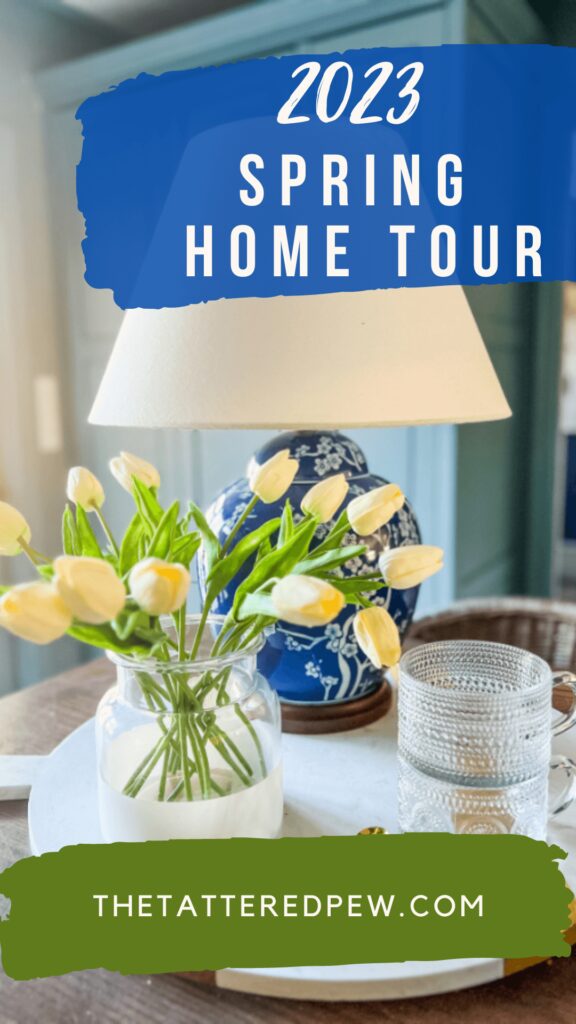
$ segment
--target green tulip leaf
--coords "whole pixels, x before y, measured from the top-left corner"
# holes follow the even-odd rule
[[[179,531],[180,535],[184,535],[188,532],[190,525],[193,521],[192,510],[189,505],[186,512],[180,521],[179,526]]]
[[[256,564],[249,575],[238,588],[235,595],[232,610],[235,617],[242,601],[246,595],[259,589],[264,583],[273,578],[287,575],[308,551],[310,543],[314,535],[317,524],[314,519],[307,519],[297,527],[289,541],[280,549],[273,550]]]
[[[339,516],[322,543],[314,549],[314,553],[318,555],[339,546],[342,540],[347,533],[351,531],[351,527],[348,517],[347,509],[344,509]]]
[[[385,587],[384,581],[379,577],[362,576],[353,578],[344,578],[327,575],[321,577],[329,582],[345,596],[347,602],[352,604],[361,603],[360,599],[364,593],[376,592]]]
[[[140,560],[140,545],[143,538],[146,539],[145,528],[139,513],[137,513],[131,521],[122,540],[119,559],[119,572],[121,576],[125,576],[130,569]]]
[[[289,499],[286,499],[282,515],[281,520],[277,544],[278,548],[282,547],[292,536],[294,531],[294,524],[291,504]]]
[[[132,655],[140,657],[149,655],[150,648],[143,643],[135,644],[129,639],[124,641],[119,638],[110,624],[98,625],[98,626],[81,623],[75,621],[68,631],[68,635],[81,642],[122,655]]]
[[[190,533],[175,540],[172,547],[171,556],[171,561],[181,564],[188,568],[198,549],[201,543],[201,536],[197,533]]]
[[[127,608],[112,622],[112,627],[119,640],[126,641],[139,627],[146,628],[150,626],[150,618],[145,612],[138,608],[132,609]]]
[[[78,543],[81,555],[87,557],[94,557],[102,559],[103,555],[98,542],[87,515],[83,508],[79,505],[76,506],[76,526],[78,538]]]
[[[179,502],[175,501],[164,513],[156,527],[147,549],[146,557],[152,557],[165,559],[169,556],[179,516]]]
[[[152,535],[163,517],[164,512],[156,497],[155,490],[146,486],[134,476],[132,477],[133,491],[133,497],[139,513],[146,524]]]
[[[246,595],[238,608],[237,617],[240,621],[256,616],[262,616],[276,620],[277,616],[271,597],[268,595],[255,593]]]
[[[269,538],[265,538],[260,545],[257,551],[255,560],[255,564],[256,564],[272,552],[273,548]]]
[[[210,573],[215,562],[221,553],[221,545],[216,536],[210,527],[204,515],[198,506],[191,502],[189,504],[189,511],[202,537],[206,554],[206,561],[208,574]]]
[[[66,555],[76,556],[81,553],[80,543],[73,513],[70,506],[66,505],[63,515],[62,524],[62,538],[63,550]]]
[[[362,554],[366,551],[366,545],[352,545],[325,551],[317,555],[317,549],[313,549],[308,558],[296,564],[291,572],[298,574],[313,574],[319,570],[335,569],[343,565],[348,561]]]
[[[207,583],[212,591],[217,594],[221,592],[236,575],[245,563],[259,548],[262,542],[269,538],[280,526],[280,518],[273,518],[242,538],[225,557],[216,560],[207,578]]]
[[[353,594],[359,592],[374,590],[378,590],[386,586],[380,574],[368,574],[355,577],[344,577],[334,576],[328,573],[319,573],[320,576],[330,582],[344,593],[348,593]]]
[[[153,645],[164,645],[166,642],[166,635],[160,626],[156,627],[137,627],[134,631],[134,636]]]

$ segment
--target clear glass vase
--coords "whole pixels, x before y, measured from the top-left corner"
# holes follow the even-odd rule
[[[281,829],[283,810],[280,713],[278,698],[255,666],[262,639],[255,639],[248,648],[212,658],[209,653],[222,620],[217,616],[210,617],[195,661],[183,661],[110,656],[117,668],[117,684],[104,695],[96,715],[100,827],[106,841],[140,841],[176,838],[278,837]],[[200,623],[198,615],[187,618],[187,650],[191,648]]]

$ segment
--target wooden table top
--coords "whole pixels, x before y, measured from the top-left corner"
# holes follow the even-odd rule
[[[88,971],[57,978],[27,982],[13,982],[0,972],[0,1024],[73,1024],[93,1021],[99,1024],[129,1024],[142,1020],[150,1024],[295,1024],[302,1021],[312,1024],[367,1024],[374,1021],[408,1024],[484,1024],[488,1020],[500,1024],[570,1024],[576,1017],[572,998],[576,987],[576,957],[545,963],[495,983],[457,993],[404,1001],[365,1003],[322,1003],[276,1000],[237,994],[212,988],[172,976],[121,976],[101,971]],[[112,667],[102,659],[0,700],[0,754],[48,754],[63,738],[93,714],[99,699],[111,681]],[[0,803],[0,870],[29,853],[25,801]]]

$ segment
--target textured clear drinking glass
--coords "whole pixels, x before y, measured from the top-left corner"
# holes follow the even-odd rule
[[[531,653],[505,645],[478,641],[446,641],[419,646],[402,657],[399,693],[399,821],[402,831],[513,832],[544,838],[548,813],[548,773],[551,766],[567,773],[566,787],[550,813],[558,813],[571,801],[575,787],[574,766],[568,757],[551,758],[551,737],[571,727],[576,717],[576,678],[565,672],[554,677],[546,662]],[[573,697],[569,711],[553,720],[552,690],[559,685],[570,687]]]

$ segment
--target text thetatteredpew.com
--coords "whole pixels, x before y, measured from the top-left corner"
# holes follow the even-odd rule
[[[322,896],[313,893],[276,895],[243,893],[221,894],[208,893],[193,897],[189,894],[139,894],[93,894],[98,917],[173,917],[178,918],[185,916],[210,918],[214,916],[250,918],[267,916],[287,918],[293,917],[310,918],[322,914],[328,917],[403,917],[407,915],[422,917],[433,915],[440,918],[475,916],[482,918],[484,914],[484,898],[482,894],[455,894],[443,893],[436,895],[417,893],[408,900],[398,901],[396,894],[348,894],[330,893]]]

